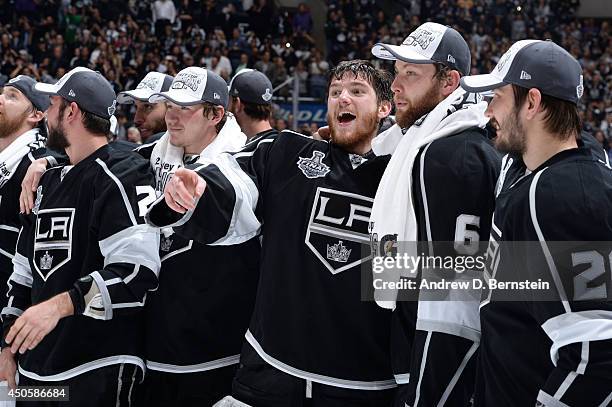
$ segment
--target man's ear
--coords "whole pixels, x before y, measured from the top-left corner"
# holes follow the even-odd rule
[[[38,110],[34,110],[29,116],[26,120],[34,125],[32,126],[36,126],[36,124],[42,120],[43,120],[46,115],[44,112]]]
[[[215,109],[214,110],[214,115],[211,119],[215,124],[216,125],[222,120],[225,115],[225,109],[221,106],[220,106]]]
[[[450,70],[445,78],[441,81],[442,85],[441,92],[443,97],[445,98],[455,91],[459,85],[460,75],[458,71],[454,70]]]
[[[65,119],[67,122],[71,122],[75,120],[82,113],[79,107],[76,102],[70,102],[64,111]],[[62,118],[59,119],[62,120]]]
[[[234,108],[236,113],[241,112],[243,111],[244,106],[242,103],[240,98],[238,97],[236,97],[235,100]]]
[[[542,99],[542,95],[540,91],[535,88],[531,88],[527,94],[527,98],[525,102],[526,106],[525,105],[526,111],[526,118],[530,120],[534,118],[534,117],[543,110],[541,105]]]
[[[391,112],[392,108],[392,103],[389,101],[382,101],[378,106],[378,119],[380,120],[387,117]]]

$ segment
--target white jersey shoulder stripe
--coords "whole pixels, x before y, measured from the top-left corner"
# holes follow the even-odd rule
[[[123,185],[119,180],[108,168],[106,164],[99,158],[95,160],[103,169],[108,176],[114,181],[118,188],[120,192],[126,208],[129,217],[133,225],[137,225],[138,224],[136,220],[131,206]]]

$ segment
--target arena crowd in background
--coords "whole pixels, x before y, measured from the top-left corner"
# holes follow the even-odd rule
[[[227,79],[244,67],[259,69],[268,76],[275,87],[282,84],[295,72],[300,82],[301,96],[324,98],[329,68],[344,59],[362,58],[371,59],[377,64],[384,63],[371,57],[370,50],[375,42],[400,43],[407,34],[424,21],[431,20],[453,26],[465,36],[472,48],[472,73],[489,72],[513,41],[528,38],[550,38],[572,53],[583,65],[585,91],[581,105],[585,129],[593,133],[605,146],[612,145],[612,40],[609,20],[576,18],[578,0],[399,0],[391,3],[371,0],[329,0],[324,44],[316,44],[313,18],[306,2],[293,9],[278,7],[273,0],[158,0],[154,1],[120,0],[0,0],[0,84],[19,74],[27,74],[45,82],[53,82],[74,66],[86,66],[104,73],[117,91],[132,89],[148,71],[155,70],[173,75],[186,66],[197,65],[211,69]],[[129,129],[128,111],[119,114],[121,133]],[[272,123],[281,130],[292,121],[276,117]],[[291,86],[287,86],[276,92],[279,97],[289,97]],[[316,130],[316,124],[305,124],[299,130],[306,133]]]

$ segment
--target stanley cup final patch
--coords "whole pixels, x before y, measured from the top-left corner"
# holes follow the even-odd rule
[[[326,176],[330,172],[330,168],[322,162],[325,155],[322,151],[313,151],[312,157],[308,158],[299,157],[297,164],[298,167],[307,178],[312,179]]]

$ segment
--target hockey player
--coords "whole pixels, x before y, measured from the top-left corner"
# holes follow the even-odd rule
[[[138,84],[136,89],[120,92],[117,96],[117,102],[120,104],[135,104],[136,110],[133,121],[135,126],[139,129],[144,144],[152,142],[160,138],[166,130],[166,124],[164,119],[166,111],[166,107],[164,103],[153,104],[147,99],[154,93],[169,91],[168,90],[174,78],[169,75],[157,72],[149,72]]]
[[[419,253],[428,256],[478,256],[479,242],[488,240],[494,204],[494,187],[499,173],[500,157],[488,139],[486,131],[485,102],[480,102],[476,95],[467,95],[459,86],[460,76],[469,74],[471,57],[468,45],[458,32],[440,24],[428,22],[419,27],[400,45],[376,44],[371,52],[379,58],[395,61],[396,76],[393,85],[397,124],[377,137],[372,144],[375,154],[393,154],[381,182],[372,208],[373,239],[381,255],[385,252],[384,243],[398,251],[404,244],[408,255],[416,256],[416,242],[428,242]],[[383,307],[394,308],[392,354],[396,381],[400,385],[396,406],[468,406],[474,388],[476,352],[479,344],[478,298],[462,301],[427,301],[426,292],[416,293],[396,303],[394,291],[388,290],[377,294],[378,303]],[[422,267],[419,274],[423,279],[429,278],[430,270]],[[454,247],[448,248],[435,242],[455,242]],[[450,278],[456,278],[455,270],[448,270]]]
[[[230,102],[229,109],[235,116],[242,130],[246,135],[249,142],[260,137],[265,137],[277,131],[271,127],[269,120],[272,112],[272,85],[267,76],[258,71],[250,69],[243,69],[232,78],[229,86]]]
[[[368,221],[373,196],[389,157],[377,157],[370,153],[370,142],[375,135],[379,121],[388,115],[391,109],[390,77],[366,61],[349,61],[340,64],[332,70],[329,83],[328,120],[331,127],[331,142],[316,141],[290,131],[258,139],[236,155],[223,154],[211,164],[178,170],[166,187],[165,196],[150,208],[149,221],[158,226],[173,226],[178,233],[204,242],[245,240],[260,234],[262,238],[261,272],[254,314],[248,331],[233,389],[234,398],[253,406],[389,406],[395,390],[388,354],[390,312],[360,299],[360,265],[369,261],[368,238]]]
[[[147,162],[135,154],[116,151],[109,148],[107,140],[110,124],[109,119],[116,107],[115,94],[110,84],[98,73],[78,67],[64,75],[56,85],[36,84],[35,90],[52,97],[48,111],[49,147],[65,148],[71,165],[55,167],[45,173],[38,188],[33,214],[24,221],[18,240],[8,292],[9,302],[2,312],[5,335],[0,356],[0,378],[13,385],[17,361],[21,386],[61,385],[70,387],[69,397],[71,405],[130,405],[134,384],[142,379],[144,372],[143,350],[144,332],[143,305],[147,292],[157,287],[159,232],[142,222],[145,206],[137,198],[153,186],[153,175]]]
[[[487,261],[489,275],[497,281],[518,281],[525,277],[539,278],[549,283],[550,290],[533,293],[515,290],[506,295],[500,290],[489,290],[481,307],[482,332],[475,401],[475,406],[606,406],[612,404],[612,306],[609,295],[610,273],[608,261],[612,231],[612,176],[610,168],[591,151],[577,142],[581,127],[577,104],[584,90],[581,65],[567,52],[551,41],[522,40],[516,43],[503,55],[491,74],[471,76],[462,79],[461,86],[475,92],[494,90],[494,96],[486,112],[497,132],[496,147],[521,158],[526,169],[502,189],[497,198]]]
[[[19,196],[21,189],[21,183],[28,167],[34,158],[46,155],[47,151],[44,147],[46,136],[44,121],[44,113],[49,105],[49,98],[34,91],[35,80],[27,76],[20,75],[10,80],[4,87],[0,96],[0,166],[1,170],[0,175],[0,293],[0,305],[3,309],[7,304],[7,298],[4,294],[6,289],[6,284],[12,269],[12,260],[15,254],[15,248],[20,227],[19,212]]]
[[[159,288],[147,298],[147,373],[137,404],[144,406],[210,406],[230,392],[232,380],[236,371],[241,347],[254,305],[258,276],[260,245],[256,238],[239,241],[211,242],[207,245],[174,234],[170,227],[162,231],[160,253],[162,263]],[[228,89],[224,79],[209,70],[196,67],[189,67],[179,72],[167,91],[152,93],[149,103],[166,105],[165,121],[169,130],[157,141],[139,148],[137,152],[149,160],[156,175],[156,194],[161,197],[165,184],[175,171],[186,164],[213,159],[223,151],[238,151],[244,144],[246,139],[233,116],[225,111],[228,101]]]

